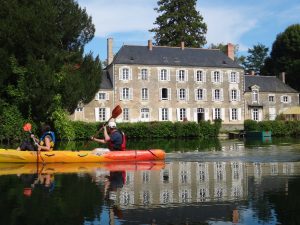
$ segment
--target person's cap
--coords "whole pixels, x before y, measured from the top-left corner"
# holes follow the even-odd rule
[[[110,121],[108,124],[108,127],[111,128],[116,128],[116,123],[114,121]]]

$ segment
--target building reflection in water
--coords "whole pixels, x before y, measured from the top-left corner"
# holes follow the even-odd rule
[[[131,171],[127,172],[126,182],[122,189],[118,190],[116,202],[123,208],[141,207],[154,207],[159,205],[159,207],[168,207],[172,204],[183,204],[205,202],[241,201],[248,198],[248,184],[250,176],[254,178],[254,183],[259,184],[262,180],[264,176],[281,176],[292,175],[300,172],[294,170],[299,167],[297,162],[273,162],[267,163],[256,162],[252,163],[237,161],[229,161],[221,162],[171,162],[166,164],[165,168],[159,171]],[[287,193],[288,191],[288,186],[285,187]]]

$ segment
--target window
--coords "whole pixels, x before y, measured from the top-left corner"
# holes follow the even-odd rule
[[[98,99],[101,100],[105,100],[106,98],[106,93],[100,92],[98,94]]]
[[[233,89],[235,90],[231,90],[231,101],[237,101],[238,97],[237,98],[238,94],[237,90]]]
[[[99,121],[106,121],[106,109],[104,108],[99,108]]]
[[[285,96],[281,96],[281,102],[285,103],[289,103],[290,101],[290,96],[289,96],[283,95]]]
[[[221,82],[220,76],[220,72],[218,71],[214,71],[213,76],[213,82]]]
[[[125,121],[129,121],[129,109],[127,108],[123,108],[123,120]]]
[[[257,90],[253,90],[252,93],[252,101],[254,102],[258,102],[258,91]]]
[[[146,69],[142,69],[141,72],[141,79],[144,80],[148,80],[148,70]]]
[[[183,70],[179,70],[178,75],[178,81],[185,81],[185,71]]]
[[[141,111],[141,120],[144,121],[149,121],[150,116],[149,115],[149,108],[142,108]]]
[[[236,108],[232,108],[231,111],[231,120],[238,120],[238,110]]]
[[[186,118],[186,109],[184,108],[180,108],[179,111],[179,120],[182,121],[186,120],[187,116]]]
[[[203,89],[197,89],[196,92],[196,100],[203,100],[204,98],[204,93]]]
[[[83,111],[83,107],[77,107],[76,110],[76,112],[82,112]]]
[[[196,73],[196,82],[204,82],[203,71],[199,70],[197,70]]]
[[[148,100],[148,89],[146,88],[142,88],[141,96],[142,100]]]
[[[186,90],[184,89],[179,89],[179,100],[186,100]]]
[[[161,88],[161,100],[168,100],[169,99],[168,88]]]
[[[214,111],[214,118],[212,119],[221,119],[221,109],[219,108],[215,108]]]
[[[122,91],[122,99],[125,100],[129,100],[129,88],[123,88]]]
[[[166,69],[162,69],[161,71],[160,69],[160,80],[163,81],[167,81],[168,80],[167,77],[167,70]]]
[[[270,103],[274,103],[275,101],[275,96],[274,95],[270,95],[268,96],[268,100]]]
[[[252,112],[252,120],[258,121],[259,120],[258,109],[256,108],[254,108]]]
[[[237,73],[235,72],[231,72],[230,75],[230,83],[237,83]]]
[[[217,90],[214,90],[214,100],[218,101],[221,100],[220,90],[219,89],[215,89]]]
[[[162,116],[161,114],[162,118],[161,117],[162,121],[167,121],[168,119],[168,109],[166,108],[162,108],[162,112],[161,110]]]
[[[129,69],[127,68],[123,68],[122,71],[122,80],[129,80]]]

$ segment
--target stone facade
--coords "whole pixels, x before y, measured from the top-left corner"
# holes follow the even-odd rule
[[[299,104],[298,93],[280,81],[277,85],[283,84],[279,93],[276,85],[270,89],[250,78],[246,81],[243,68],[234,61],[233,49],[232,44],[228,44],[227,55],[218,50],[211,49],[185,48],[183,42],[180,47],[170,47],[152,46],[152,42],[148,41],[148,46],[134,46],[124,45],[113,58],[112,54],[112,39],[108,39],[108,65],[103,75],[100,89],[93,101],[84,106],[80,106],[70,118],[74,120],[81,120],[89,122],[98,121],[105,121],[110,118],[112,109],[119,104],[123,110],[122,115],[117,118],[117,122],[160,121],[194,121],[222,119],[223,126],[241,129],[245,119],[261,120],[266,119],[273,119],[286,107]],[[253,96],[258,93],[258,101],[253,101]]]

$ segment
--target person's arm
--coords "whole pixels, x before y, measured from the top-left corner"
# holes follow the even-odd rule
[[[106,141],[103,139],[99,139],[92,136],[91,139],[92,140],[99,143],[106,144]]]
[[[47,135],[44,140],[45,142],[45,146],[38,145],[38,151],[50,151],[51,149],[51,141],[49,137]]]
[[[106,142],[109,142],[110,140],[110,136],[108,134],[106,126],[104,128],[104,137]]]

